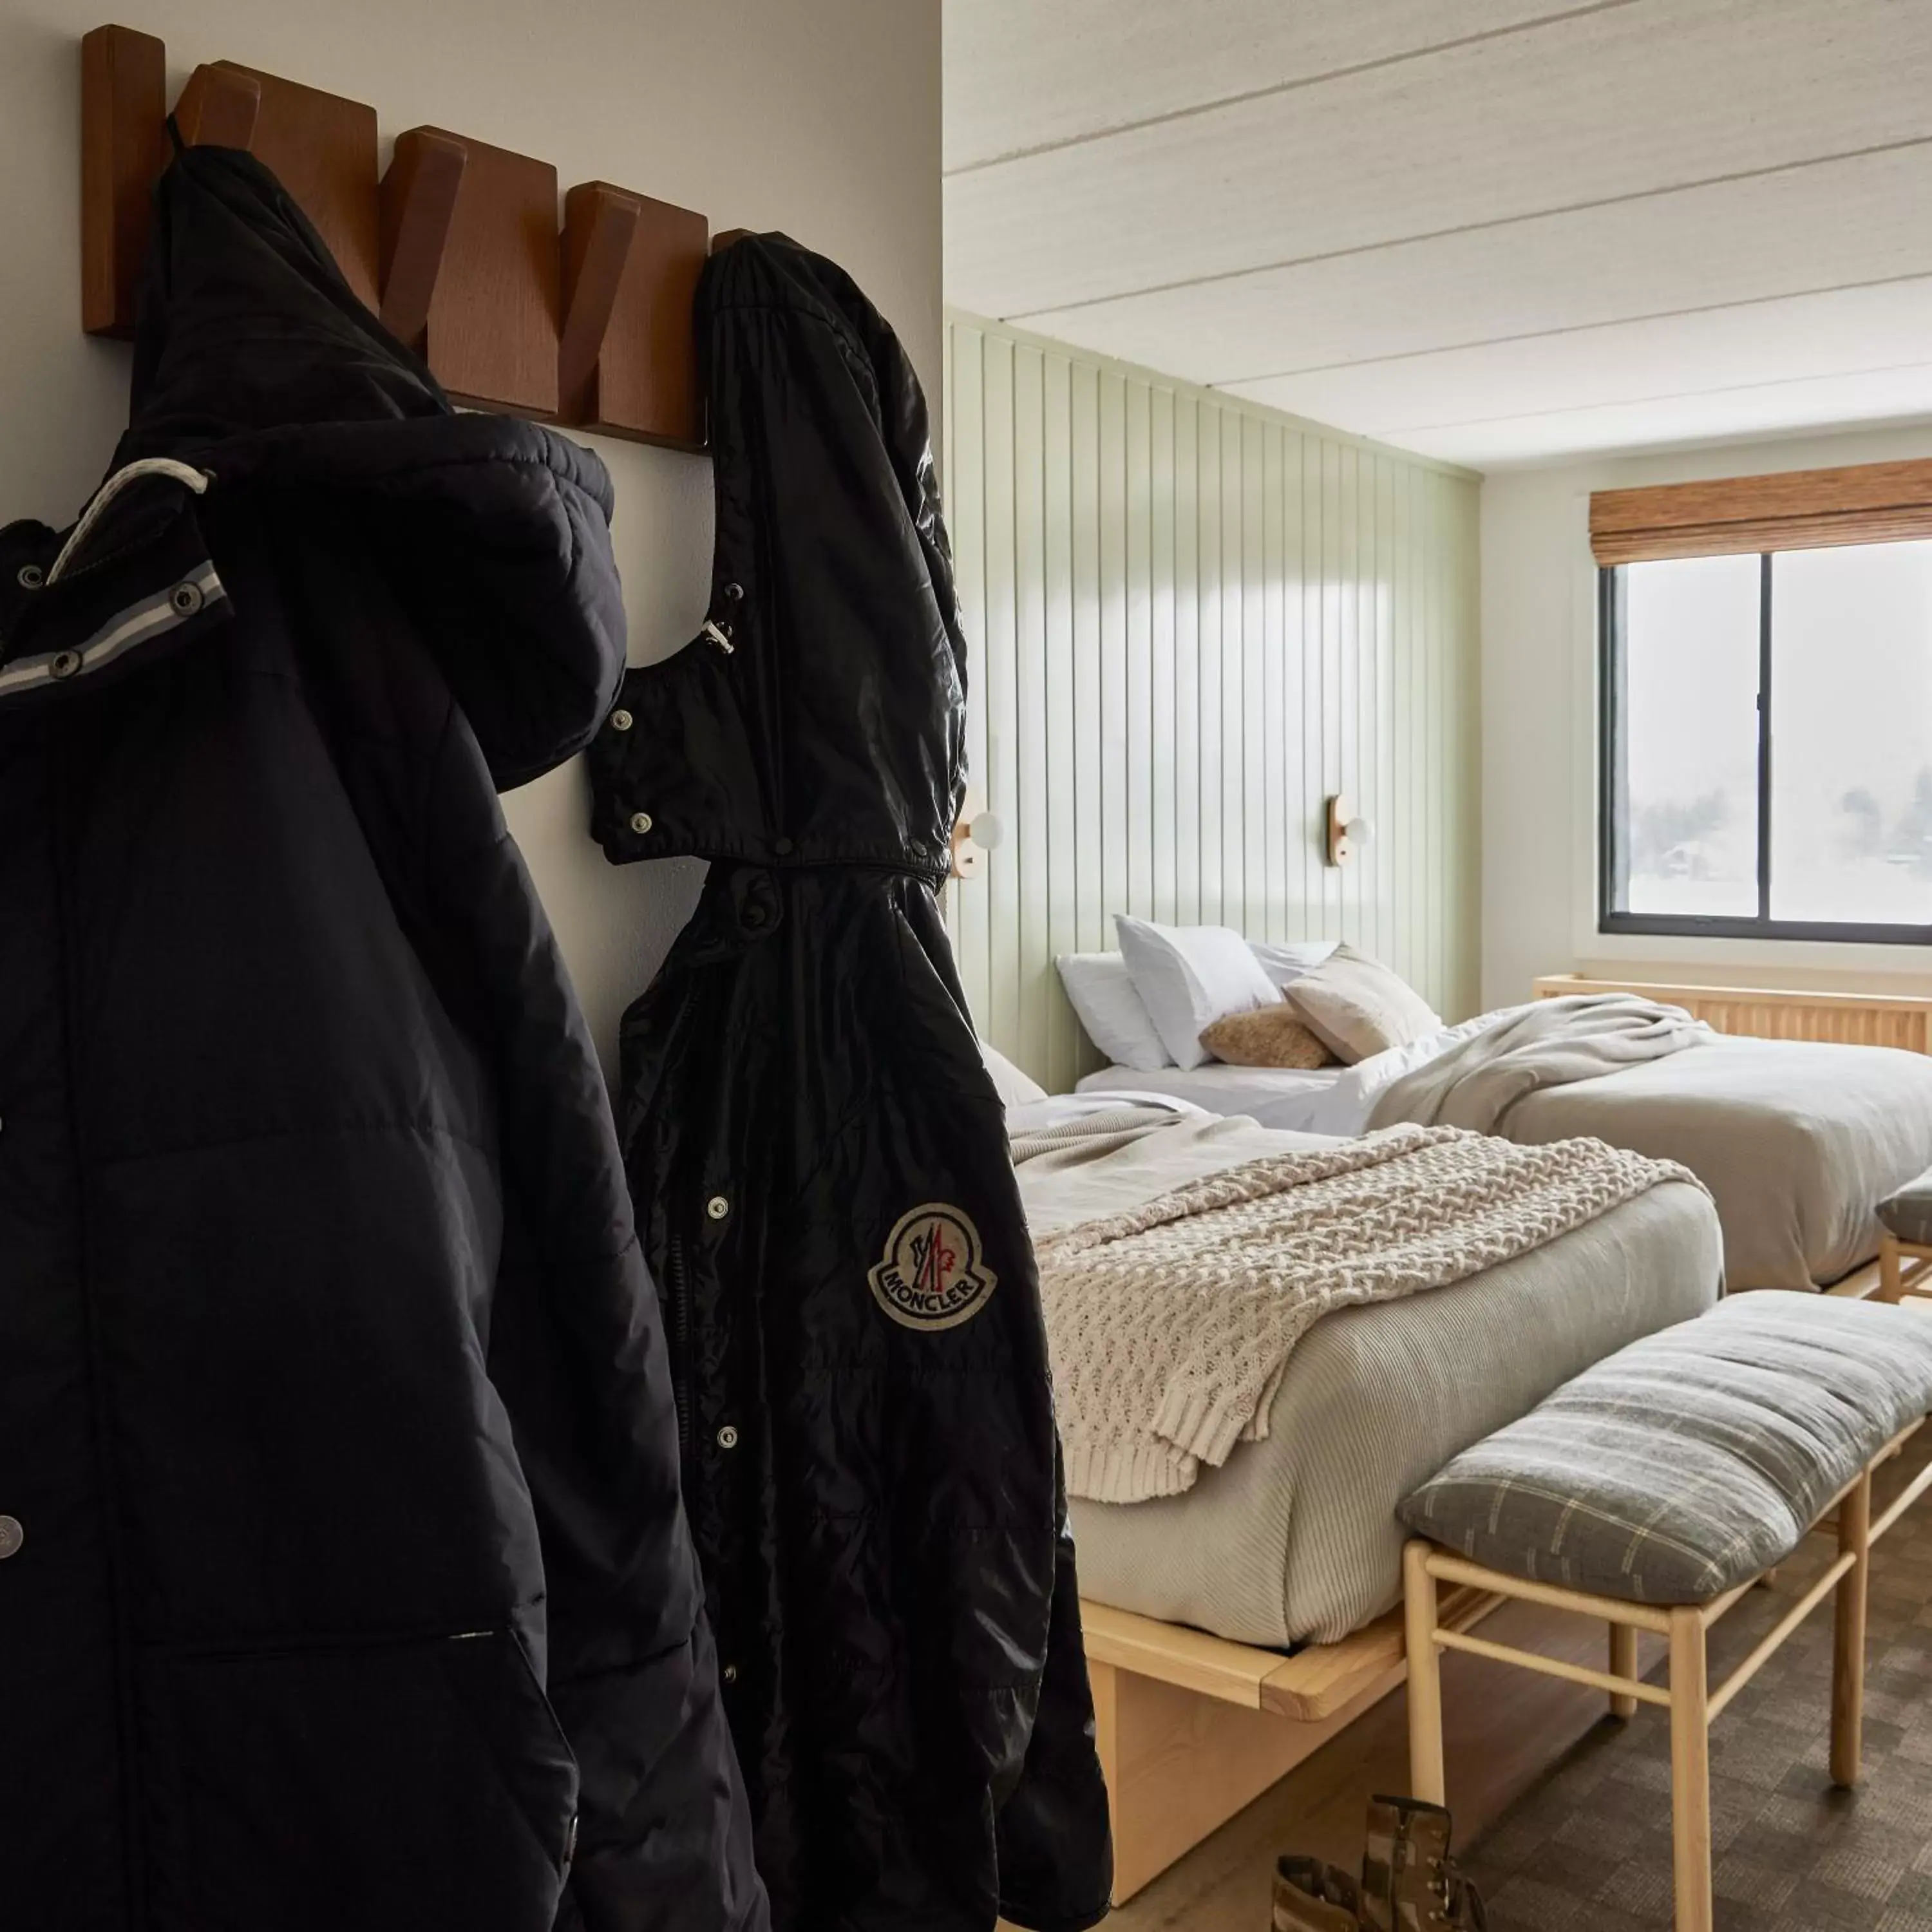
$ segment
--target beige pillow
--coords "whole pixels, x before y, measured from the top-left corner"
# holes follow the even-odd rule
[[[1400,976],[1379,963],[1343,944],[1324,963],[1288,983],[1284,997],[1308,1028],[1345,1062],[1354,1064],[1392,1047],[1407,1045],[1442,1028],[1444,1022]]]
[[[1286,1002],[1275,1006],[1224,1016],[1202,1030],[1198,1038],[1219,1060],[1238,1066],[1304,1069],[1314,1069],[1334,1064],[1336,1057]]]

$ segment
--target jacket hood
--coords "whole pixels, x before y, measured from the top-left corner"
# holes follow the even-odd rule
[[[747,236],[711,257],[700,280],[695,311],[712,442],[716,530],[710,615],[700,637],[671,658],[628,675],[620,710],[591,747],[596,832],[614,862],[688,854],[782,866],[874,864],[942,878],[964,781],[966,651],[923,395],[911,362],[890,326],[845,272],[783,235]]]
[[[178,152],[160,181],[137,333],[129,425],[116,454],[116,472],[143,459],[171,458],[208,474],[211,512],[231,490],[314,491],[364,512],[371,549],[436,658],[503,788],[528,782],[583,747],[609,707],[623,669],[625,624],[608,529],[614,500],[608,472],[595,454],[546,428],[510,418],[456,412],[426,365],[356,298],[316,231],[266,166],[242,151],[196,146]]]

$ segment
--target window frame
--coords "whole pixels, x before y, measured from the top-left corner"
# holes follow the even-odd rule
[[[1598,566],[1598,932],[1604,934],[1932,946],[1932,925],[1823,922],[1773,919],[1770,914],[1772,810],[1773,548],[1715,554],[1760,556],[1758,736],[1756,784],[1757,914],[1753,916],[1645,914],[1616,909],[1628,885],[1628,796],[1622,753],[1628,604],[1622,562]]]

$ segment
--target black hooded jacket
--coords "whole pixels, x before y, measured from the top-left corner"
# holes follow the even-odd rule
[[[307,222],[247,155],[196,148],[176,159],[161,185],[129,427],[112,481],[65,537],[31,522],[0,530],[0,1922],[26,1932],[712,1932],[767,1923],[679,1491],[674,1407],[656,1300],[640,1255],[603,1084],[566,972],[494,795],[568,756],[606,713],[624,658],[606,475],[593,455],[537,427],[452,412],[427,371],[354,302]]]
[[[920,386],[894,335],[843,272],[779,236],[741,238],[707,265],[698,304],[714,446],[718,537],[706,631],[666,663],[632,671],[591,754],[598,836],[614,861],[695,853],[714,860],[697,914],[623,1027],[622,1132],[648,1252],[665,1295],[684,1437],[686,1484],[776,1924],[800,1932],[989,1932],[998,1912],[1027,1927],[1078,1928],[1106,1912],[1112,1864],[1036,1282],[999,1101],[978,1051],[936,902],[963,784],[964,648]]]

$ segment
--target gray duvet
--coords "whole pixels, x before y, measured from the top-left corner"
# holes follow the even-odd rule
[[[1932,1165],[1932,1057],[1869,1046],[1717,1037],[1704,1048],[1531,1095],[1512,1108],[1503,1131],[1516,1141],[1538,1143],[1584,1134],[1690,1167],[1710,1188],[1724,1229],[1727,1284],[1733,1288],[1802,1288],[1834,1280],[1876,1255],[1881,1230],[1874,1211],[1879,1200]]]
[[[1932,1057],[1878,1047],[1726,1037],[1693,1023],[1681,1010],[1618,994],[1562,998],[1509,1010],[1377,1091],[1366,1124],[1378,1127],[1400,1121],[1458,1125],[1534,1144],[1583,1136],[1688,1166],[1711,1188],[1725,1234],[1726,1279],[1732,1288],[1802,1288],[1835,1280],[1877,1253],[1877,1202],[1932,1166]]]

